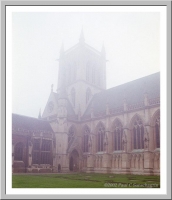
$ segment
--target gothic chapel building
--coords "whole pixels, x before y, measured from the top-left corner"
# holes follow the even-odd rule
[[[12,116],[12,142],[13,150],[12,154],[13,172],[68,172],[72,171],[106,173],[133,174],[145,174],[160,175],[160,73],[156,73],[106,90],[106,57],[104,45],[100,52],[85,43],[84,36],[82,30],[78,44],[69,49],[64,52],[63,45],[60,51],[58,83],[57,91],[55,93],[52,86],[49,97],[42,116],[40,114],[38,119],[14,114]]]

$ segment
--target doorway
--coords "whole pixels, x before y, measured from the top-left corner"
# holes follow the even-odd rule
[[[62,165],[58,164],[58,171],[60,174],[61,170],[61,166]]]
[[[76,149],[72,151],[70,155],[69,164],[69,170],[75,172],[79,170],[79,155],[77,150]]]

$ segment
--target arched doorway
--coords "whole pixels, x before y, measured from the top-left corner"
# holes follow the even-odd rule
[[[73,171],[73,157],[71,155],[70,160],[69,167],[70,171]]]
[[[76,149],[72,151],[70,155],[69,164],[69,170],[75,172],[79,170],[79,155],[77,150]]]
[[[61,170],[61,166],[62,165],[58,164],[58,171],[60,174]]]

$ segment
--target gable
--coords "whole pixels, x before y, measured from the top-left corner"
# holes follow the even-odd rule
[[[57,93],[51,92],[46,105],[44,111],[42,115],[42,118],[48,118],[46,117],[50,116],[58,114],[56,113],[58,105],[57,107],[57,103],[56,96],[55,94]]]
[[[42,115],[42,118],[46,118],[50,116],[54,116],[57,115],[58,105],[58,94],[53,92],[52,91],[47,102],[46,106]],[[67,115],[76,118],[76,115],[74,110],[69,100],[67,98]],[[54,107],[52,111],[50,111],[49,107],[52,101],[54,105]]]

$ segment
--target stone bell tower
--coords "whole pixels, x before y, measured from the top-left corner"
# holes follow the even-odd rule
[[[67,96],[70,101],[72,105],[76,115],[83,115],[86,109],[94,94],[106,89],[106,56],[104,44],[100,52],[95,49],[87,44],[85,42],[84,34],[82,29],[80,36],[79,41],[76,45],[65,51],[63,45],[62,46],[60,51],[59,66],[58,83],[57,92],[58,94],[61,87],[62,81],[61,82],[62,76],[62,71],[65,70],[65,80]]]

